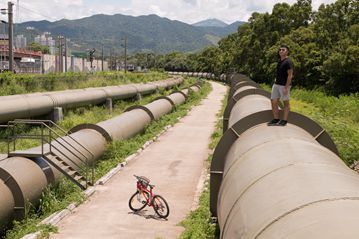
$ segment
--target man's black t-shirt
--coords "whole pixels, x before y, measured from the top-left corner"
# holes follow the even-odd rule
[[[293,69],[293,65],[292,61],[288,58],[284,58],[286,59],[280,60],[278,61],[277,68],[277,73],[275,83],[279,85],[286,85],[287,80],[288,76],[288,71],[289,69]]]

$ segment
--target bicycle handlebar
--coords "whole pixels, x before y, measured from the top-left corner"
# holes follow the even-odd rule
[[[143,176],[132,175],[139,181],[143,181],[147,183],[146,184],[152,188],[156,187],[155,186],[155,185],[148,183],[151,181],[149,179]]]

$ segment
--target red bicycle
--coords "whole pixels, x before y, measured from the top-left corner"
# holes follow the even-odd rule
[[[143,176],[138,176],[134,175],[134,176],[137,180],[137,191],[133,194],[129,200],[129,206],[132,211],[137,212],[143,209],[147,206],[152,206],[157,215],[161,218],[167,218],[169,214],[169,207],[167,202],[162,196],[155,194],[153,194],[153,189],[155,186],[150,184],[150,180],[147,178]]]

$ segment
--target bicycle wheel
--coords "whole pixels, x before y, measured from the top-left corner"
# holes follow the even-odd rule
[[[129,206],[132,211],[136,212],[141,210],[146,207],[147,203],[147,199],[149,196],[147,192],[143,192],[141,193],[138,191],[134,193],[129,200]]]
[[[153,198],[153,207],[157,215],[161,218],[167,218],[169,214],[170,211],[169,208],[167,201],[161,196],[159,195],[155,195]]]

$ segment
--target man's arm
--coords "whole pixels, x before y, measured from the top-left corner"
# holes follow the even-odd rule
[[[292,81],[293,75],[293,70],[292,68],[287,70],[288,75],[286,84],[284,88],[284,94],[287,95],[288,93],[289,86],[290,86]]]
[[[287,70],[288,77],[287,78],[286,87],[289,87],[291,84],[293,76],[293,69],[292,68]]]

